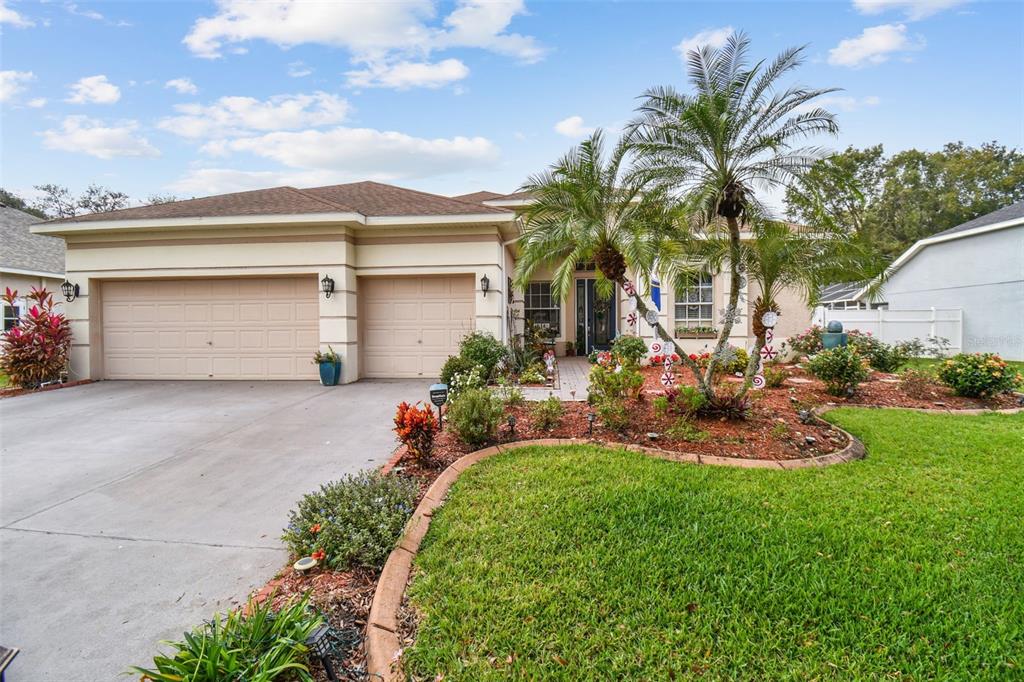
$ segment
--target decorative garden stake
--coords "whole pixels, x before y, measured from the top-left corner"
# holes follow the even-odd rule
[[[772,360],[778,355],[772,344],[774,337],[773,327],[777,324],[779,313],[775,311],[769,310],[764,313],[761,318],[761,324],[766,328],[764,331],[765,345],[761,349],[756,373],[752,380],[752,387],[759,389],[763,389],[766,385],[766,381],[764,375],[764,362]]]

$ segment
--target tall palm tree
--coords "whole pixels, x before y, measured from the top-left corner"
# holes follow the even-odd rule
[[[573,286],[573,275],[580,263],[594,261],[596,268],[596,286],[598,295],[612,297],[615,285],[626,286],[628,270],[641,277],[648,289],[654,270],[664,278],[682,279],[693,272],[675,207],[669,200],[661,185],[653,177],[634,174],[627,161],[629,146],[621,139],[610,151],[606,151],[603,131],[597,131],[544,171],[530,177],[520,190],[531,193],[532,201],[523,213],[524,233],[519,242],[521,251],[516,267],[516,286],[524,289],[539,267],[552,269],[552,295],[564,300]],[[631,295],[641,316],[648,312],[643,289],[635,286]],[[702,386],[702,372],[695,362],[684,356],[684,361]],[[671,342],[672,337],[659,322],[655,330],[664,341]]]
[[[759,61],[751,66],[748,56],[749,40],[744,33],[736,33],[719,50],[705,46],[689,52],[687,58],[692,94],[682,93],[670,87],[657,87],[644,93],[637,118],[629,128],[630,148],[639,155],[638,171],[650,179],[668,183],[694,211],[698,231],[705,240],[725,242],[730,278],[730,295],[716,347],[705,373],[705,383],[710,383],[736,320],[744,265],[742,237],[748,222],[764,212],[753,191],[782,189],[806,173],[825,154],[819,146],[801,146],[803,140],[818,134],[835,134],[838,130],[833,114],[813,104],[813,100],[836,89],[815,89],[798,86],[782,87],[779,81],[802,63],[805,47],[787,49],[771,62]]]

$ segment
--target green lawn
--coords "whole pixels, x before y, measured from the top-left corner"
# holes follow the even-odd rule
[[[419,572],[409,592],[424,616],[415,645],[407,653],[407,669],[423,679],[468,680],[493,679],[794,679],[1023,679],[1024,663],[1024,415],[957,416],[843,408],[828,417],[861,437],[870,451],[867,460],[828,468],[787,472],[692,466],[586,446],[524,449],[487,460],[461,476],[447,504],[435,516],[417,563]]]
[[[9,379],[7,375],[2,372],[0,372],[0,388],[7,386]]]

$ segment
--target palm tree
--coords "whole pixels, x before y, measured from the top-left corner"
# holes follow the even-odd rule
[[[621,140],[607,153],[602,131],[597,131],[545,171],[530,177],[520,190],[531,193],[532,201],[523,213],[524,233],[519,242],[521,252],[516,267],[516,286],[524,289],[539,267],[552,268],[552,295],[564,300],[571,289],[578,264],[593,261],[596,267],[596,287],[599,295],[610,298],[616,285],[627,285],[627,270],[643,278],[647,287],[655,270],[664,278],[681,279],[692,273],[676,207],[669,200],[661,185],[654,178],[633,173],[627,162],[629,145]],[[648,309],[641,288],[634,288],[632,295],[640,315],[647,315]],[[695,362],[684,356],[684,361],[704,389],[702,372]],[[655,330],[664,341],[673,342],[672,336],[658,323]]]
[[[706,370],[704,384],[709,384],[736,321],[744,262],[742,238],[748,224],[765,211],[752,192],[756,189],[777,191],[803,176],[825,153],[817,146],[799,146],[804,139],[821,133],[834,134],[839,130],[832,114],[812,102],[835,89],[812,89],[796,86],[782,88],[779,81],[803,62],[804,47],[787,49],[770,63],[762,60],[750,66],[748,56],[749,40],[744,33],[733,34],[721,49],[705,46],[687,53],[688,70],[693,94],[683,94],[670,87],[653,88],[644,94],[638,117],[629,128],[630,148],[639,155],[638,172],[651,180],[668,183],[693,210],[697,231],[706,242],[724,242],[730,274],[730,295],[716,347]]]

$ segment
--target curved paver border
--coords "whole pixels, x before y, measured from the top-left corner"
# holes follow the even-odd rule
[[[402,648],[398,636],[399,612],[412,567],[412,562],[427,531],[434,512],[444,501],[451,486],[464,471],[478,462],[503,452],[533,446],[592,445],[641,453],[660,459],[706,465],[789,470],[794,469],[820,467],[865,458],[866,451],[862,443],[851,434],[835,427],[847,436],[849,443],[841,450],[825,455],[797,460],[757,460],[674,452],[631,444],[612,443],[596,440],[572,439],[535,439],[502,444],[469,453],[452,463],[429,487],[406,526],[401,539],[386,561],[379,579],[369,613],[364,644],[367,660],[367,672],[372,679],[393,682],[404,680],[406,676],[396,667]],[[397,463],[404,451],[399,448],[385,466],[388,471]]]

